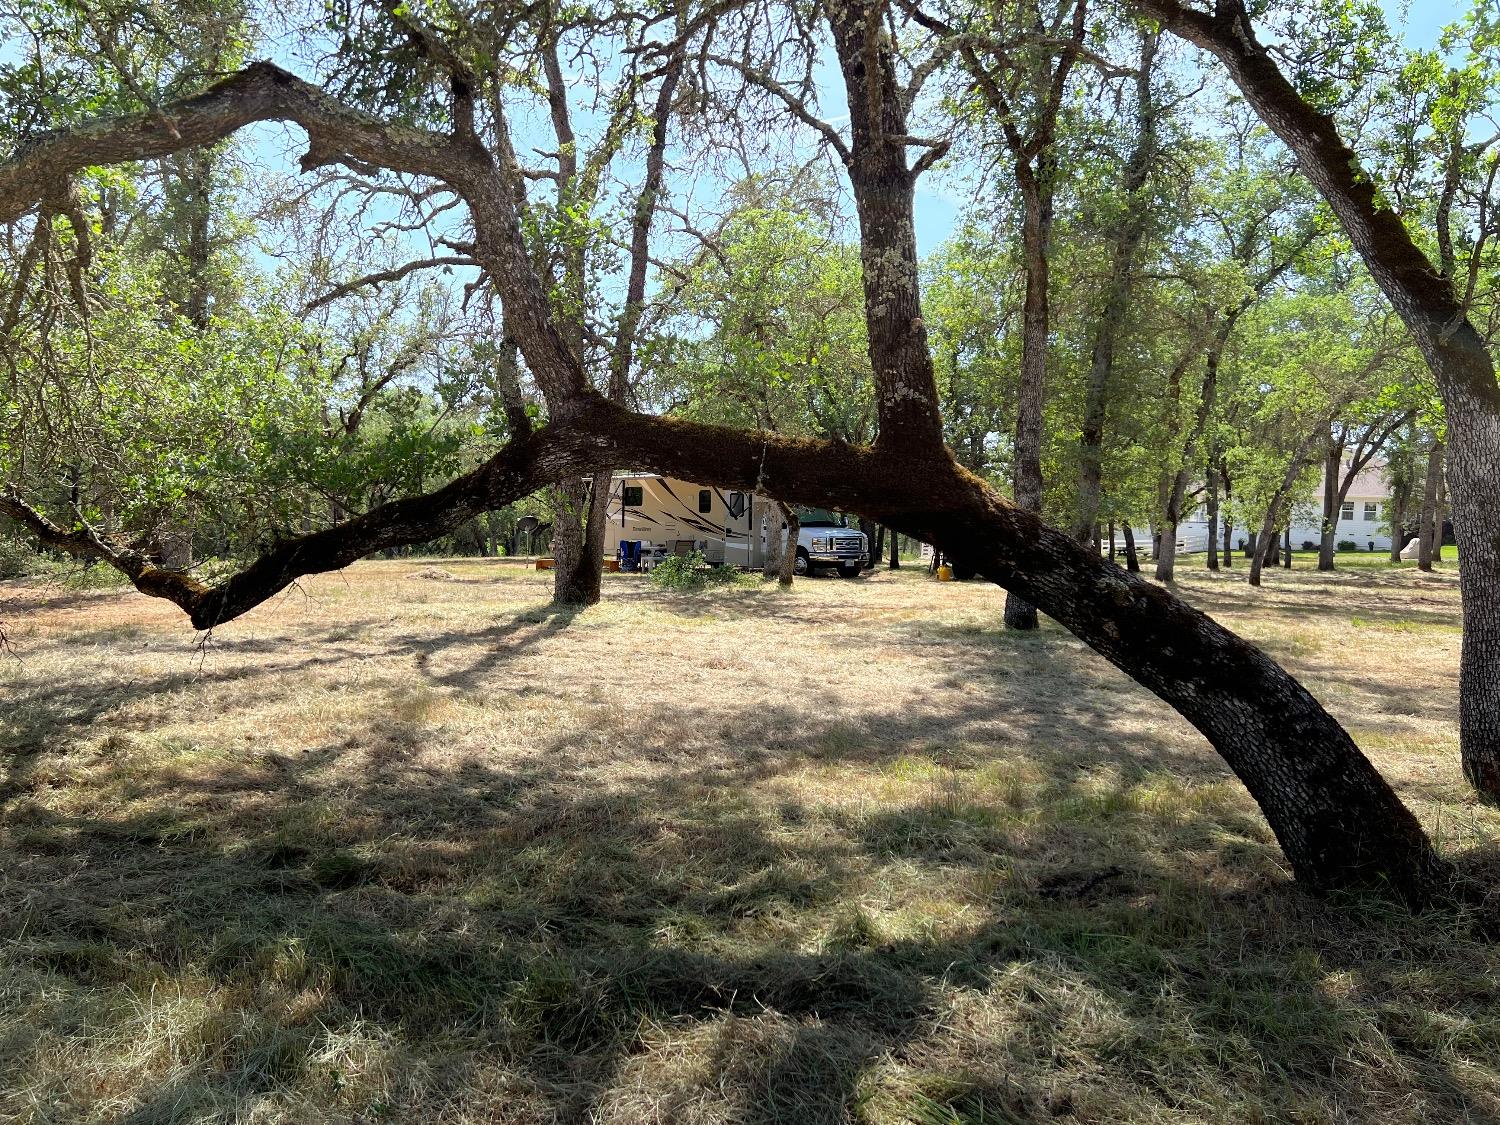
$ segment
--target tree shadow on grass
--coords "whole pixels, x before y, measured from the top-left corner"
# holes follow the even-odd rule
[[[763,705],[717,747],[720,713],[708,706],[622,715],[599,744],[566,733],[500,761],[478,753],[434,765],[419,754],[429,733],[412,729],[403,755],[371,752],[390,739],[390,718],[379,705],[335,743],[138,778],[128,758],[92,762],[91,789],[54,808],[40,785],[19,779],[0,836],[0,935],[13,989],[0,1025],[0,1112],[32,1096],[84,1117],[92,1051],[123,1091],[115,1119],[155,1122],[249,1115],[412,1120],[990,1121],[1162,1119],[1494,1120],[1500,1011],[1496,956],[1452,913],[1410,918],[1369,900],[1317,901],[1291,887],[1263,822],[1206,748],[1156,737],[1121,716],[1132,687],[1058,703],[1056,678],[1087,677],[1085,654],[1062,636],[1021,641],[1010,666],[991,637],[946,638],[991,654],[949,677],[973,692],[920,710],[834,708],[822,697]],[[440,685],[501,693],[506,666],[569,621],[526,612],[492,628],[395,642]],[[433,674],[434,649],[478,640],[496,647],[473,666]],[[90,721],[45,690],[30,705],[72,723]],[[686,746],[658,732],[669,726],[706,733]]]
[[[511,1120],[671,1119],[826,1122],[884,1120],[1031,1120],[1183,1113],[1224,1121],[1323,1109],[1370,1121],[1404,1101],[1434,1119],[1492,1119],[1464,1059],[1496,1038],[1493,960],[1452,915],[1411,919],[1364,901],[1316,902],[1281,877],[1274,846],[1242,801],[1162,787],[1160,762],[1119,753],[1106,778],[1063,751],[1029,750],[1026,785],[987,784],[983,759],[880,803],[758,798],[759,788],[807,768],[896,766],[889,745],[894,715],[845,716],[836,741],[802,712],[779,711],[771,726],[798,733],[751,760],[677,761],[652,777],[602,782],[560,742],[505,768],[472,759],[442,774],[400,761],[366,773],[329,746],[284,765],[232,764],[210,778],[162,778],[145,814],[102,805],[63,816],[37,803],[11,810],[0,877],[10,958],[56,1007],[86,1012],[95,1041],[130,1032],[137,1015],[117,998],[175,986],[200,989],[208,1007],[176,1030],[180,1059],[167,1083],[136,1086],[125,1121],[168,1121],[303,1101],[406,1119],[469,1104],[477,1121],[491,1082],[510,1090]],[[402,1082],[370,1084],[374,1054],[329,1063],[338,1041],[376,1027],[410,1063]],[[895,881],[957,904],[911,925],[870,913],[870,895]],[[2,1085],[16,1091],[45,1083],[40,1059],[13,1035]]]

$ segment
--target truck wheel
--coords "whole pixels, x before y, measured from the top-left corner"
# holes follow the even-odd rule
[[[859,578],[862,574],[862,569],[861,564],[841,564],[838,568],[840,575],[845,578]]]
[[[956,563],[953,566],[953,576],[958,581],[970,581],[976,577],[977,570],[972,566]]]
[[[799,547],[797,550],[794,563],[794,573],[798,576],[805,577],[811,573],[811,568],[808,554],[805,550]]]

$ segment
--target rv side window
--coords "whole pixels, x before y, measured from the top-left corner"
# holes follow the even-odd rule
[[[727,496],[727,508],[730,518],[739,519],[745,514],[745,498],[743,493],[738,491],[731,491]]]
[[[622,490],[622,506],[627,507],[640,507],[643,503],[643,485],[625,485]]]
[[[698,499],[698,508],[701,513],[712,513],[712,494],[710,489],[700,489]]]

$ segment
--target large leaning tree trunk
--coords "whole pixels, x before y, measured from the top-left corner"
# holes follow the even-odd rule
[[[1450,282],[1419,247],[1399,217],[1384,204],[1354,152],[1343,142],[1332,119],[1302,99],[1257,38],[1241,0],[1217,0],[1212,13],[1190,8],[1175,0],[1135,0],[1136,7],[1161,20],[1166,28],[1217,56],[1256,112],[1297,157],[1301,169],[1328,202],[1349,239],[1411,333],[1436,381],[1446,412],[1450,487],[1458,545],[1464,624],[1459,681],[1460,738],[1464,775],[1487,800],[1500,800],[1500,506],[1492,502],[1496,469],[1500,464],[1500,391],[1492,356]]]
[[[863,515],[936,546],[1037,606],[1173,707],[1206,736],[1258,802],[1297,877],[1313,888],[1379,887],[1416,903],[1428,900],[1446,874],[1418,823],[1344,731],[1300,684],[1260,651],[1163,589],[1126,573],[1001,496],[956,463],[942,443],[938,396],[919,302],[912,204],[915,181],[928,161],[907,162],[908,135],[891,44],[878,8],[836,0],[828,10],[850,107],[850,143],[829,130],[854,186],[864,255],[867,334],[876,381],[880,436],[873,449],[749,432],[632,412],[594,391],[551,318],[545,289],[527,254],[509,178],[517,173],[505,149],[489,151],[470,127],[472,78],[454,55],[440,56],[453,72],[454,135],[386,124],[269,63],[256,64],[191,97],[135,116],[85,125],[40,138],[0,167],[0,223],[26,213],[61,179],[93,165],[148,159],[219,139],[255,121],[294,121],[310,135],[305,167],[333,162],[382,167],[443,182],[467,203],[475,234],[474,253],[505,303],[506,321],[548,403],[548,425],[516,438],[482,465],[428,495],[389,503],[335,526],[282,541],[251,563],[210,586],[81,527],[59,526],[13,492],[0,492],[0,509],[57,548],[111,562],[147,594],[171,599],[202,629],[241,615],[305,574],[336,569],[383,548],[421,542],[563,478],[601,472],[618,464]]]

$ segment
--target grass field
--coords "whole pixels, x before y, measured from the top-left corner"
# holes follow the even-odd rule
[[[575,616],[546,609],[547,576],[501,564],[397,561],[316,578],[200,642],[172,606],[133,593],[0,583],[0,611],[14,654],[0,659],[0,1122],[493,1122],[1444,1122],[1500,1120],[1500,954],[1451,911],[1411,917],[1374,900],[1317,900],[1298,890],[1254,805],[1195,731],[1053,624],[1028,637],[999,629],[1002,592],[979,584],[937,584],[916,571],[669,596],[634,577],[609,577],[603,604]],[[1260,592],[1187,561],[1183,593],[1267,649],[1309,684],[1402,792],[1446,853],[1479,872],[1491,865],[1500,816],[1471,802],[1458,771],[1454,684],[1460,635],[1455,574],[1369,564],[1330,574],[1271,572]]]

